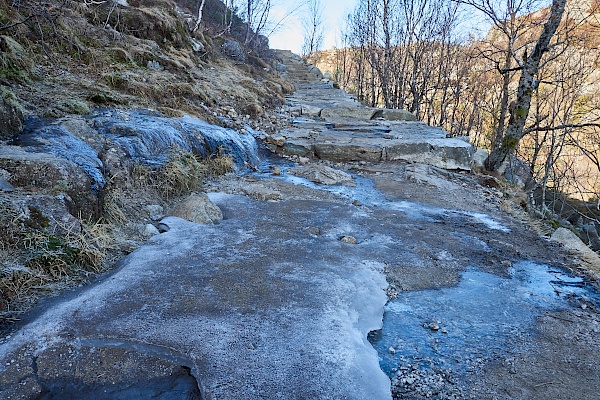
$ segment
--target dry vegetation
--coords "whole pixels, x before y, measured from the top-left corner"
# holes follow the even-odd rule
[[[264,112],[283,103],[285,94],[294,88],[272,69],[265,50],[255,46],[246,48],[247,62],[242,63],[222,53],[222,44],[233,39],[225,34],[224,21],[231,33],[243,38],[248,32],[239,18],[233,16],[220,1],[207,0],[201,29],[192,32],[196,2],[183,0],[129,1],[127,7],[112,1],[32,0],[13,1],[0,0],[0,97],[27,115],[55,118],[70,114],[86,115],[95,108],[140,108],[157,110],[165,116],[178,117],[188,114],[220,125],[240,129],[247,123],[265,130],[275,130],[275,123]],[[122,168],[106,178],[108,183],[100,195],[101,214],[98,220],[86,220],[77,215],[69,222],[49,220],[37,209],[16,198],[0,199],[0,331],[4,322],[16,319],[33,305],[40,296],[87,281],[150,237],[144,228],[188,193],[202,190],[202,181],[233,170],[233,158],[219,153],[205,159],[173,148],[169,161],[159,168],[137,165],[121,160]]]
[[[120,106],[162,109],[175,114],[187,113],[215,121],[212,108],[227,106],[239,110],[268,108],[282,103],[284,93],[293,89],[282,78],[265,68],[269,65],[257,55],[252,56],[255,63],[238,65],[220,54],[224,36],[213,36],[215,30],[209,25],[191,35],[186,21],[193,17],[171,0],[156,0],[137,7],[123,7],[108,1],[88,4],[76,1],[22,1],[18,3],[0,0],[0,78],[2,85],[13,92],[27,113],[55,117],[74,112],[73,108],[59,106],[75,99],[80,106],[95,107]],[[13,26],[15,20],[22,22]]]
[[[361,0],[349,19],[344,48],[315,54],[312,58],[322,70],[331,72],[342,87],[356,94],[360,100],[370,105],[407,109],[429,124],[443,127],[453,136],[469,136],[476,147],[488,149],[504,149],[525,161],[531,179],[525,179],[531,211],[544,218],[567,226],[574,225],[587,243],[593,240],[585,235],[583,225],[593,225],[600,231],[597,207],[600,190],[600,120],[598,98],[598,79],[600,54],[598,50],[600,4],[596,1],[569,1],[557,32],[545,51],[533,83],[531,106],[526,111],[516,104],[524,62],[532,52],[550,12],[549,8],[534,12],[537,2],[500,3],[472,0],[462,2],[486,10],[493,27],[483,39],[461,39],[459,27],[461,16],[456,2],[412,0],[404,2],[369,0]],[[527,116],[522,139],[507,134],[512,121]],[[511,11],[503,9],[508,4],[519,8]]]
[[[0,331],[4,323],[12,321],[35,304],[39,296],[86,282],[100,272],[106,271],[119,258],[131,251],[148,238],[142,230],[143,221],[152,222],[147,206],[152,205],[167,209],[184,196],[202,189],[202,183],[212,177],[232,172],[234,167],[232,158],[227,155],[217,155],[203,159],[193,154],[173,150],[168,162],[156,170],[138,165],[133,165],[129,180],[125,183],[114,184],[107,188],[103,201],[102,218],[98,221],[74,222],[69,225],[55,221],[50,221],[34,207],[18,208],[8,200],[0,199]]]

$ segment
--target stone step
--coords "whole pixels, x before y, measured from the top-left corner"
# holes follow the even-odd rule
[[[446,138],[446,133],[439,128],[430,127],[423,123],[414,122],[409,126],[383,126],[379,125],[365,126],[351,126],[329,129],[321,124],[305,121],[296,125],[301,129],[292,128],[281,132],[280,145],[268,145],[272,150],[280,154],[326,160],[336,162],[349,162],[364,161],[376,163],[384,161],[403,161],[433,165],[442,168],[454,170],[470,170],[474,149],[472,145],[460,139],[452,138]]]
[[[333,88],[331,83],[322,81],[322,74],[311,66],[304,64],[300,58],[289,56],[285,61],[287,68],[285,76],[294,82],[297,88],[296,92],[286,98],[287,103],[299,117],[294,120],[293,127],[282,132],[277,137],[268,140],[268,146],[275,152],[286,155],[314,158],[338,162],[369,161],[367,162],[400,161],[423,163],[447,169],[470,170],[474,149],[472,145],[460,139],[446,138],[446,132],[441,129],[416,121],[416,117],[408,111],[376,108],[364,106],[343,90]]]

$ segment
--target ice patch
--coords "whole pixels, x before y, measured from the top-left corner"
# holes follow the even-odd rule
[[[476,359],[505,354],[511,346],[516,346],[520,337],[528,332],[540,311],[567,308],[577,304],[590,302],[598,304],[600,295],[580,278],[570,276],[563,272],[548,266],[528,261],[523,261],[515,264],[511,271],[511,278],[503,278],[474,269],[465,270],[461,281],[456,287],[440,289],[398,293],[398,298],[386,304],[382,332],[372,342],[379,353],[380,365],[390,376],[394,369],[404,362],[413,362],[425,369],[436,367],[450,368],[458,373],[466,371]],[[438,324],[440,330],[433,330],[428,326],[432,323]],[[390,346],[395,349],[394,355],[389,352]]]
[[[483,224],[489,228],[493,230],[498,230],[504,232],[510,232],[510,229],[506,227],[497,221],[486,214],[481,213],[469,212],[460,212],[463,214],[472,217],[479,222]]]

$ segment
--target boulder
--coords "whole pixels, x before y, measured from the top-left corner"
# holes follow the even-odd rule
[[[192,194],[169,211],[168,215],[178,217],[195,223],[204,224],[218,224],[223,218],[220,208],[212,203],[206,194]]]
[[[484,165],[485,161],[489,155],[489,152],[483,149],[477,149],[473,155],[472,160],[472,169],[475,171],[481,172],[485,170],[485,166]]]
[[[230,39],[226,39],[222,46],[223,53],[229,57],[237,61],[241,62],[245,62],[247,58],[246,53],[242,47],[239,42]]]
[[[448,138],[441,139],[436,138],[432,139],[424,139],[406,140],[398,141],[386,148],[386,159],[389,161],[395,161],[402,160],[415,163],[422,163],[445,169],[454,170],[463,170],[470,171],[474,150],[472,145],[461,140]]]
[[[357,240],[355,237],[351,236],[342,236],[340,239],[341,242],[354,245],[357,244]]]
[[[332,108],[322,108],[320,116],[327,120],[343,118],[351,118],[371,120],[376,111],[375,109],[364,107],[336,107]]]
[[[413,114],[408,111],[400,109],[384,109],[380,110],[376,110],[372,118],[382,118],[389,121],[417,121],[417,117]]]
[[[279,134],[274,134],[276,135],[270,135],[266,137],[266,142],[275,145],[279,147],[281,147],[285,144],[286,138],[283,136]]]
[[[82,213],[84,217],[90,217],[97,218],[100,214],[100,207],[97,193],[92,187],[92,180],[85,171],[73,162],[50,154],[41,152],[37,153],[28,152],[17,146],[0,146],[0,168],[10,173],[9,183],[15,187],[51,194],[64,193],[73,201],[68,202],[68,209],[71,214],[77,216]]]
[[[64,194],[54,195],[42,195],[36,194],[26,198],[23,205],[29,222],[27,222],[37,229],[43,229],[49,233],[60,235],[78,234],[82,229],[80,221],[68,211],[73,207],[73,200]]]
[[[17,136],[23,129],[23,125],[24,117],[22,112],[16,104],[8,99],[0,96],[0,140],[9,140]]]
[[[196,53],[205,51],[205,46],[200,42],[193,38],[191,38],[191,42],[193,51],[196,52]]]
[[[8,179],[4,178],[0,173],[0,191],[7,192],[11,192],[15,190],[15,189],[8,181]]]
[[[319,79],[323,78],[323,74],[319,68],[313,65],[308,65],[307,70],[308,68],[308,72],[312,73],[317,75]]]
[[[274,69],[278,72],[286,72],[287,68],[287,66],[285,64],[281,63],[277,63],[274,65]]]
[[[314,164],[310,165],[293,168],[287,171],[290,174],[304,178],[315,183],[327,185],[337,185],[356,186],[353,177],[347,173],[324,165]]]
[[[525,188],[533,182],[533,177],[530,166],[527,163],[515,156],[509,156],[501,166],[498,171],[509,183],[523,189]]]
[[[306,104],[302,104],[301,107],[301,113],[302,115],[311,116],[320,116],[321,112],[322,109],[319,107]]]
[[[563,244],[570,251],[581,258],[581,260],[585,262],[593,274],[596,278],[600,277],[600,256],[586,245],[577,235],[568,229],[560,227],[551,235],[551,240]]]

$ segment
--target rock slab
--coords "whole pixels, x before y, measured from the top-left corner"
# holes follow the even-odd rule
[[[324,202],[259,202],[240,195],[218,194],[210,198],[228,216],[218,225],[198,225],[173,216],[162,219],[169,231],[153,237],[142,247],[123,260],[115,273],[77,295],[59,302],[0,345],[0,398],[35,398],[47,392],[58,398],[72,394],[75,387],[78,396],[92,398],[105,390],[121,387],[131,379],[151,388],[159,383],[183,385],[190,376],[195,378],[202,399],[275,399],[279,398],[342,399],[391,399],[389,378],[381,371],[376,352],[367,340],[367,332],[381,328],[386,285],[382,263],[355,252],[359,247],[340,242],[337,236],[318,236],[305,232],[304,225],[317,226],[332,212],[336,221],[354,219],[355,206]],[[194,393],[181,389],[186,396]]]

